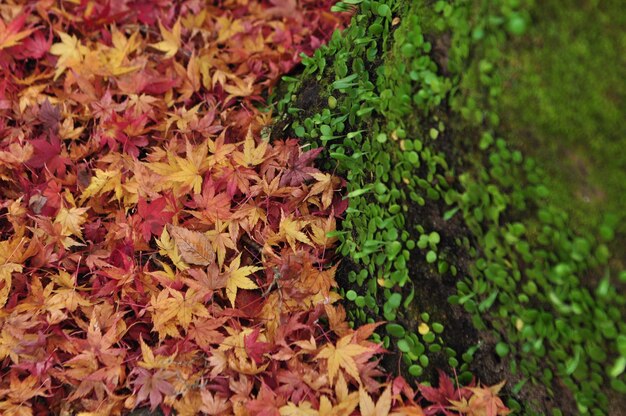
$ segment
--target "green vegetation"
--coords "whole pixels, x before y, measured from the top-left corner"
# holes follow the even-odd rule
[[[538,3],[531,8],[534,23],[529,29],[529,36],[511,43],[509,48],[503,52],[506,63],[499,68],[497,75],[504,84],[499,110],[509,141],[539,160],[549,174],[552,201],[567,209],[576,223],[588,227],[598,227],[607,221],[617,225],[617,231],[626,234],[626,227],[623,220],[626,189],[626,153],[623,148],[626,129],[623,121],[626,104],[626,56],[623,52],[626,47],[626,15],[623,11],[623,3],[615,1],[589,2],[552,0]],[[625,257],[626,253],[621,245],[612,246]]]
[[[546,110],[558,107],[559,93],[569,93],[568,87],[539,90],[545,101],[540,108],[516,101],[504,79],[510,71],[520,70],[519,89],[524,90],[533,79],[532,70],[517,69],[510,54],[506,62],[501,45],[524,41],[514,38],[528,32],[534,7],[515,0],[434,2],[347,0],[334,7],[339,10],[359,5],[351,26],[306,60],[302,78],[287,78],[277,110],[291,115],[282,126],[297,136],[328,148],[328,165],[346,178],[350,205],[337,233],[341,242],[340,253],[354,262],[341,289],[350,303],[349,314],[354,323],[387,320],[378,336],[390,350],[400,352],[405,372],[424,381],[432,365],[455,367],[461,382],[468,382],[473,372],[480,377],[483,363],[472,360],[487,350],[504,360],[509,381],[507,406],[526,414],[546,413],[561,414],[573,410],[561,385],[568,388],[580,413],[607,414],[611,392],[626,393],[626,326],[623,322],[625,299],[614,286],[626,276],[608,247],[620,226],[616,216],[607,215],[596,233],[593,227],[572,227],[567,212],[581,219],[586,214],[562,207],[574,188],[552,192],[560,182],[545,158],[536,163],[503,137],[510,127],[515,145],[519,145],[523,126],[533,125],[534,112],[544,110],[532,135],[542,143],[561,132],[554,120],[568,120]],[[622,138],[611,130],[619,116],[616,110],[593,123],[584,122],[595,113],[590,110],[576,122],[590,130],[569,136],[572,144],[592,134],[596,139],[584,145],[598,158],[616,149]],[[596,171],[590,180],[603,177],[607,194],[624,188],[624,181],[607,179],[622,162],[617,158]],[[461,309],[480,332],[478,338],[456,320]],[[519,59],[531,66],[545,53],[527,51]],[[618,212],[621,194],[614,194],[604,212]],[[445,304],[435,302],[447,292],[446,281],[456,288]],[[599,90],[593,99],[601,100],[605,90]],[[500,114],[508,115],[503,129]],[[552,402],[541,397],[543,393],[553,397]]]

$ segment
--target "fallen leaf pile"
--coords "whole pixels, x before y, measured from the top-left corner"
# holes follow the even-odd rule
[[[350,415],[422,414],[417,395],[400,376],[389,383],[377,365],[382,347],[368,340],[377,325],[350,329],[334,288],[333,239],[328,234],[348,205],[341,195],[343,180],[315,169],[313,162],[322,149],[308,149],[293,139],[269,143],[261,137],[272,116],[261,109],[269,89],[298,63],[300,53],[310,54],[350,17],[330,13],[331,0],[239,0],[170,2],[161,0],[42,0],[1,2],[0,9],[0,415],[64,414],[115,415],[143,406],[181,415]]]

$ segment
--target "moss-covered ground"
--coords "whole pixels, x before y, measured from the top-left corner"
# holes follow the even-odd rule
[[[357,8],[351,26],[305,61],[302,75],[286,79],[277,93],[277,111],[285,115],[271,134],[292,134],[326,148],[326,165],[346,178],[350,206],[336,234],[341,241],[342,271],[338,278],[354,324],[386,320],[377,336],[393,354],[388,357],[388,365],[421,382],[432,382],[436,367],[457,375],[461,384],[475,376],[490,384],[506,379],[507,406],[521,414],[619,414],[624,411],[626,339],[623,257],[624,159],[624,129],[620,122],[624,88],[619,47],[624,45],[623,14],[618,3],[528,2],[514,0],[464,1],[343,0],[336,8]]]
[[[623,3],[616,1],[569,1],[539,1],[529,9],[533,24],[529,26],[527,35],[507,43],[503,48],[505,63],[499,69],[499,76],[504,86],[499,109],[508,140],[539,161],[549,175],[553,201],[568,210],[576,224],[597,229],[605,221],[617,224],[618,233],[625,234],[624,216],[626,197],[626,152],[624,146],[626,127],[623,121],[626,104],[626,56],[623,52],[626,45],[626,15],[623,11]],[[621,244],[613,246],[623,260],[626,254]]]

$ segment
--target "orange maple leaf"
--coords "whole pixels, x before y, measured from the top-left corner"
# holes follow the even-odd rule
[[[505,416],[509,414],[510,410],[504,404],[498,394],[507,381],[505,380],[492,386],[467,387],[473,394],[468,400],[464,399],[460,401],[456,401],[450,400],[451,409],[461,412],[468,416]]]
[[[227,248],[234,250],[238,250],[232,238],[231,233],[227,232],[223,232],[230,223],[217,220],[215,225],[215,229],[207,231],[204,233],[209,239],[214,250],[217,255],[218,265],[223,266],[226,255]]]
[[[6,263],[1,265],[0,266],[0,308],[4,306],[7,302],[12,282],[12,272],[22,272],[23,266],[15,263]]]
[[[212,247],[210,239],[204,234],[200,232],[191,230],[181,227],[168,224],[166,228],[176,244],[181,257],[186,263],[195,265],[206,266],[215,261],[215,252]]]
[[[333,195],[334,191],[334,187],[340,183],[339,179],[327,173],[313,173],[312,176],[318,181],[314,183],[309,193],[309,196],[313,196],[321,194],[322,208],[325,209],[329,207],[332,202]]]

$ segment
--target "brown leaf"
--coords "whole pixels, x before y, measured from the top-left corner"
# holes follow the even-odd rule
[[[166,228],[174,240],[182,258],[186,263],[194,265],[207,266],[215,261],[215,253],[212,247],[209,238],[202,233],[181,227],[168,224]]]

